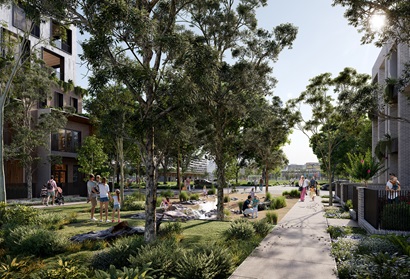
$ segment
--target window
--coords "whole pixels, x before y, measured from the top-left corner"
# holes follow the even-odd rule
[[[70,105],[75,109],[75,113],[78,113],[78,99],[76,98],[71,97],[70,100]]]
[[[54,69],[55,73],[54,73],[57,78],[64,81],[64,57],[61,56],[51,51],[44,48],[42,54],[42,58],[46,65]]]
[[[66,129],[60,129],[58,133],[52,134],[52,142],[51,146],[53,151],[68,152],[75,153],[77,150],[81,145],[81,132],[79,131],[70,130]]]
[[[30,30],[31,35],[32,35],[38,38],[40,37],[40,29],[39,25],[35,24],[31,20],[27,19],[23,9],[22,8],[15,5],[13,5],[12,22],[13,26],[20,29],[21,30],[25,31],[29,31]]]
[[[55,105],[54,103],[55,108],[63,108],[64,104],[64,97],[62,93],[56,92],[55,93],[55,103],[54,101]]]
[[[70,54],[72,53],[72,31],[69,29],[63,26],[57,22],[53,21],[51,25],[51,40],[55,46],[56,47]]]

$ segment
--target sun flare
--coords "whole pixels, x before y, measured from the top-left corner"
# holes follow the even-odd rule
[[[370,26],[373,31],[379,31],[383,28],[385,24],[386,18],[385,14],[381,13],[375,13],[371,16],[370,21]]]

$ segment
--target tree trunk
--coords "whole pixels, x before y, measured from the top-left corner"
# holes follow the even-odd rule
[[[177,164],[177,185],[179,189],[179,194],[181,194],[181,180],[180,167],[181,165],[180,156],[181,158],[180,153],[180,149],[178,144]]]
[[[331,146],[330,141],[328,138],[328,166],[329,184],[329,206],[332,206],[333,204],[333,197],[332,180],[332,176],[331,159]],[[329,135],[327,136],[329,137]]]
[[[3,94],[0,94],[0,202],[6,202],[6,185],[5,181],[4,164],[4,139],[3,135],[4,129],[4,108],[5,104],[6,96],[3,91]]]
[[[120,194],[121,204],[123,204],[124,198],[124,155],[123,142],[123,138],[121,137],[119,138],[117,138],[117,144],[118,158],[120,169],[121,178],[120,185]]]
[[[147,177],[146,190],[146,194],[145,213],[146,213],[144,238],[145,242],[150,243],[156,239],[156,194],[157,190],[156,183],[156,169],[154,157],[154,127],[152,126],[150,131],[148,131],[148,135],[146,146],[146,152],[147,156],[146,161]]]
[[[268,192],[269,183],[268,168],[266,164],[264,172],[265,174],[265,193],[269,193]]]
[[[31,164],[27,164],[24,169],[25,169],[25,173],[27,189],[27,197],[28,199],[32,199],[33,198],[32,187],[32,166]]]
[[[217,219],[222,221],[223,219],[224,221],[224,208],[223,199],[224,195],[223,190],[226,183],[225,178],[225,163],[222,157],[223,156],[221,153],[217,152],[215,162],[217,166],[217,174],[218,186],[217,201],[218,199],[217,206]]]

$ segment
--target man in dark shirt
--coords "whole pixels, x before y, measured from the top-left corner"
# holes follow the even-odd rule
[[[253,210],[251,204],[252,200],[252,196],[250,195],[248,195],[248,199],[244,202],[242,209],[244,216],[247,217],[251,214],[252,214]]]

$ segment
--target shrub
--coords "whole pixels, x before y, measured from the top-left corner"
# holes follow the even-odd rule
[[[124,211],[144,210],[145,208],[145,195],[137,191],[138,192],[135,192],[131,195],[127,195],[124,199],[122,208],[120,208]]]
[[[229,201],[229,196],[224,196],[223,201],[224,203],[228,203]]]
[[[36,274],[35,278],[52,279],[57,279],[61,278],[68,279],[84,278],[85,279],[89,278],[88,273],[89,273],[89,269],[80,263],[71,260],[69,261],[63,261],[60,257],[58,260],[58,267],[50,269],[42,270],[37,274]]]
[[[32,255],[40,257],[52,256],[58,253],[64,252],[68,244],[68,240],[62,237],[56,232],[47,230],[39,227],[27,226],[20,226],[10,230],[9,234],[6,237],[5,245],[8,247],[12,254],[19,255]]]
[[[0,205],[0,227],[4,224],[12,224],[13,226],[24,225],[29,225],[31,224],[36,225],[40,224],[39,215],[40,215],[38,210],[32,207],[19,205],[7,206],[3,202]]]
[[[242,210],[244,202],[243,201],[239,201],[238,204],[239,208],[239,212],[242,213]]]
[[[354,257],[358,247],[359,241],[358,239],[345,238],[341,238],[337,240],[339,241],[332,242],[332,248],[331,253],[335,258],[337,262],[350,260]]]
[[[292,189],[294,190],[289,191],[291,192],[285,191],[282,192],[282,196],[292,198],[299,198],[300,196],[300,191],[296,190],[298,189]]]
[[[410,271],[410,257],[406,256],[399,256],[396,254],[391,255],[391,254],[387,252],[383,253],[381,252],[377,254],[362,255],[358,257],[366,264],[360,265],[360,268],[356,268],[355,271],[354,277],[359,278],[408,278]]]
[[[131,267],[141,269],[145,267],[147,263],[151,263],[150,268],[152,268],[150,275],[154,278],[159,278],[162,276],[165,278],[171,278],[175,272],[176,264],[177,260],[181,258],[182,254],[181,250],[178,246],[175,241],[166,240],[166,241],[157,242],[143,246],[141,246],[136,254],[129,257],[129,260]]]
[[[144,267],[143,269],[135,268],[136,269],[124,267],[123,270],[116,269],[114,265],[111,265],[109,268],[108,272],[107,272],[100,270],[96,270],[95,273],[95,278],[98,279],[105,279],[109,278],[122,279],[148,279],[153,277],[147,275],[148,272],[152,270],[152,269],[148,267]]]
[[[282,194],[282,196],[290,196],[290,192],[286,191],[283,191]]]
[[[189,198],[188,193],[186,191],[182,191],[179,195],[180,202],[181,201],[187,201]]]
[[[268,223],[269,222],[265,219],[262,219],[258,221],[252,223],[256,233],[261,236],[264,237],[272,230],[272,225]]]
[[[166,224],[161,226],[160,229],[159,234],[163,237],[168,238],[168,237],[182,234],[183,231],[182,226],[180,222],[169,222]]]
[[[348,210],[353,209],[353,204],[352,200],[348,199],[350,200],[347,200],[344,206],[344,210],[346,211],[350,211]]]
[[[386,252],[393,254],[398,251],[398,247],[389,240],[385,238],[377,237],[364,237],[360,242],[358,246],[358,253],[361,254],[374,254]]]
[[[253,237],[255,234],[255,230],[252,224],[246,219],[237,219],[231,223],[230,227],[225,231],[225,235],[227,239],[237,239],[246,240]]]
[[[185,252],[177,262],[175,275],[179,278],[184,279],[199,278],[197,279],[205,278],[210,278],[221,279],[228,278],[233,270],[233,263],[228,249],[221,249],[220,245],[215,244],[211,245],[206,245],[195,248],[194,250]]]
[[[216,194],[216,190],[214,186],[212,186],[211,189],[208,190],[208,195],[215,195]]]
[[[273,200],[271,204],[271,206],[273,209],[277,209],[286,207],[286,201],[284,197],[282,196],[280,197],[278,197],[274,199]]]
[[[272,199],[272,194],[269,192],[266,193],[265,201],[271,201]]]
[[[35,268],[40,268],[31,257],[21,259],[19,258],[13,258],[7,255],[0,264],[0,278],[5,279],[10,279],[17,278],[22,279],[31,278],[31,271],[35,270]]]
[[[174,196],[174,192],[171,190],[169,189],[165,191],[161,191],[160,194],[161,197],[166,197],[164,198],[168,197],[170,198]]]
[[[276,225],[278,220],[278,216],[277,213],[272,210],[268,210],[266,213],[266,217],[265,217],[268,223],[275,225]]]
[[[410,220],[410,204],[409,204],[403,202],[398,204],[389,204],[385,205],[381,214],[381,228],[387,230],[410,231],[410,222],[407,220]]]
[[[94,255],[91,261],[91,265],[95,268],[104,270],[108,269],[111,264],[118,268],[125,266],[129,266],[128,258],[133,255],[137,254],[137,249],[144,244],[144,240],[142,236],[134,236],[130,237],[119,238],[115,241],[110,248],[104,250]]]
[[[189,197],[190,200],[199,200],[199,194],[191,194]]]

